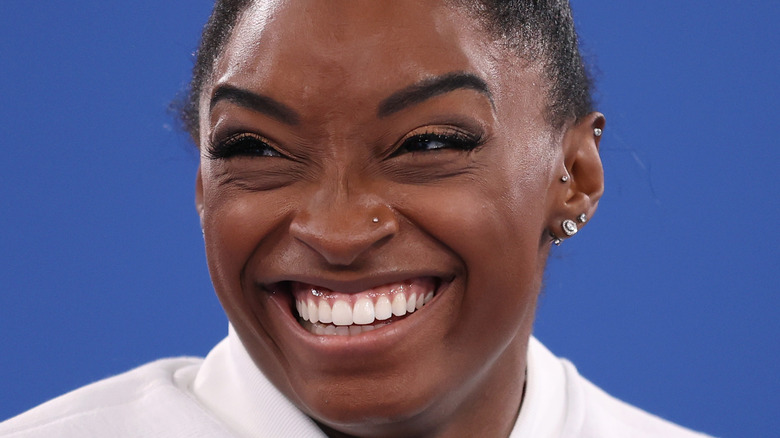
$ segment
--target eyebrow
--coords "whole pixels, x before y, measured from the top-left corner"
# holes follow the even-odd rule
[[[215,90],[210,102],[210,112],[215,107],[217,103],[223,100],[227,100],[239,106],[247,108],[257,112],[265,114],[280,121],[288,125],[299,125],[301,117],[296,111],[284,104],[268,96],[256,93],[243,89],[228,85],[220,85]]]
[[[377,112],[379,118],[387,117],[408,107],[422,102],[433,97],[460,89],[473,89],[485,95],[490,100],[491,105],[495,106],[489,88],[484,80],[471,73],[459,72],[452,72],[444,75],[428,78],[397,91],[380,103]]]

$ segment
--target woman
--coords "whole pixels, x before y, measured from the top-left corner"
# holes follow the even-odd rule
[[[598,147],[606,119],[592,110],[587,77],[579,53],[567,2],[412,1],[376,2],[219,1],[202,37],[185,119],[201,154],[195,194],[214,287],[231,323],[230,335],[203,360],[173,359],[159,361],[71,393],[5,423],[0,431],[13,436],[530,436],[698,436],[624,404],[599,391],[530,336],[549,247],[571,237],[593,217],[604,186]]]

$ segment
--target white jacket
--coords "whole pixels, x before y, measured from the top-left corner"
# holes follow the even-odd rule
[[[204,358],[179,358],[158,360],[128,372],[86,386],[52,400],[0,424],[0,438],[60,437],[87,438],[169,437],[174,438],[325,437],[324,433],[277,390],[254,365],[232,328],[227,337]],[[530,339],[528,355],[528,377],[523,405],[510,438],[578,437],[583,438],[638,438],[647,437],[684,438],[705,437],[630,406],[610,396],[579,375],[571,363],[556,357],[534,338]]]

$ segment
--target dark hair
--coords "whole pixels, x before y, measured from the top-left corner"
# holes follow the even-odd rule
[[[581,55],[570,6],[568,0],[454,0],[455,4],[466,8],[482,21],[484,28],[526,60],[542,63],[548,83],[548,121],[555,127],[560,127],[569,120],[581,118],[592,111],[591,80]],[[214,66],[241,15],[253,0],[217,0],[212,13],[204,28],[199,47],[196,53],[191,82],[178,111],[184,127],[197,144],[199,140],[199,100],[204,85],[213,71]]]

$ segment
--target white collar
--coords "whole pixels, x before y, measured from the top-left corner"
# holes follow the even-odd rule
[[[327,437],[310,418],[297,409],[258,369],[245,349],[231,325],[227,338],[220,342],[206,357],[193,383],[192,390],[196,398],[216,417],[234,431],[237,437],[251,438],[256,437],[298,437],[302,438]]]
[[[527,359],[527,378],[523,404],[510,438],[537,437],[563,437],[576,436],[576,432],[584,420],[584,410],[576,409],[582,396],[576,385],[571,385],[572,372],[576,374],[576,369],[568,361],[557,358],[540,342],[533,335],[529,340]]]

